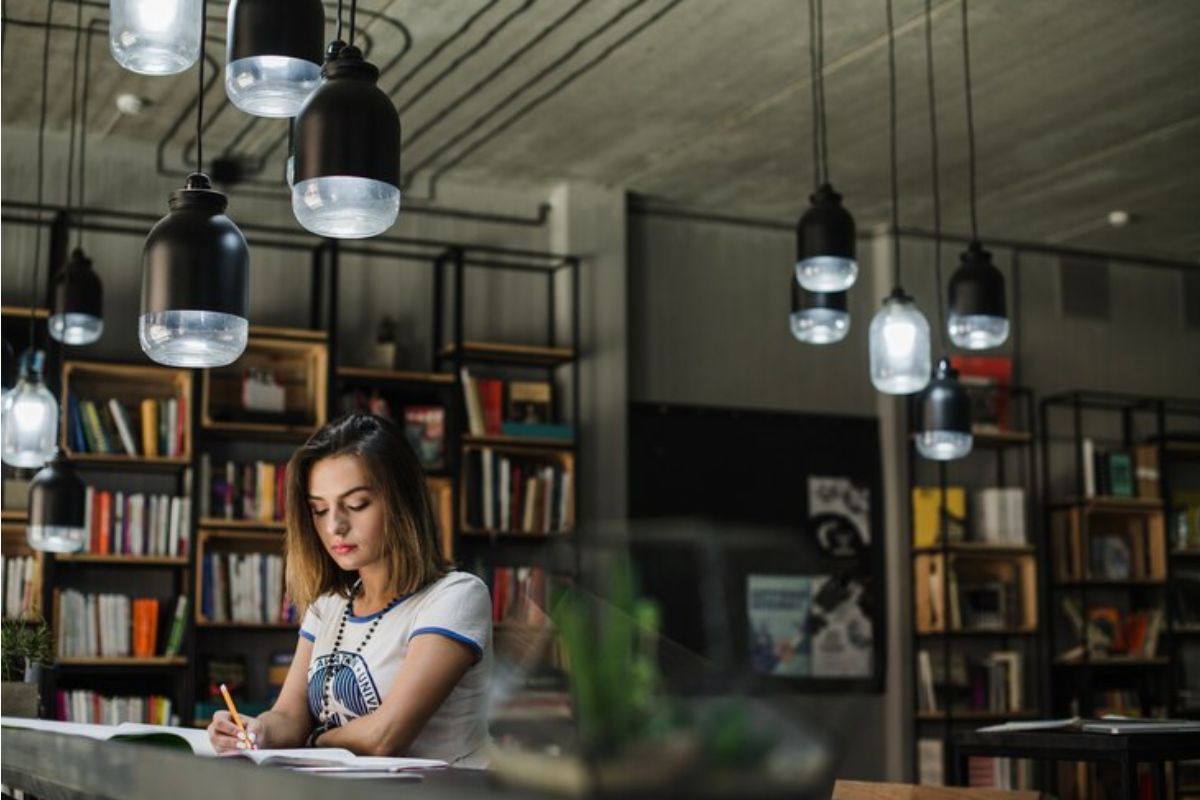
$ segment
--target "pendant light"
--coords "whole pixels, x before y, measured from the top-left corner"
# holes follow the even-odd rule
[[[795,266],[796,278],[805,289],[814,292],[837,292],[849,289],[855,282],[858,271],[856,256],[856,230],[853,218],[842,204],[842,196],[834,190],[828,178],[828,159],[823,74],[823,0],[809,0],[810,32],[810,69],[813,104],[813,158],[816,171],[816,189],[810,197],[810,205],[797,224],[797,257]]]
[[[931,367],[929,324],[911,297],[901,287],[901,270],[898,211],[897,144],[895,54],[892,0],[887,0],[890,130],[891,215],[894,275],[894,288],[872,320],[869,331],[869,349],[871,380],[877,390],[890,394],[910,394],[921,390],[928,384]]]
[[[48,322],[48,329],[52,338],[68,345],[86,345],[96,342],[103,333],[103,285],[82,249],[82,220],[76,225],[76,245],[65,264],[56,274],[53,280],[53,307]],[[76,123],[76,106],[82,24],[82,3],[76,3],[76,10],[69,147],[67,166],[66,211],[69,220],[72,211]],[[84,206],[84,185],[86,124],[80,124],[79,183],[80,187],[79,206]]]
[[[365,59],[354,43],[356,1],[351,2],[350,45],[341,42],[341,4],[339,0],[338,39],[329,45],[320,85],[302,106],[295,123],[292,201],[294,214],[303,227],[318,235],[335,238],[364,238],[382,234],[395,223],[400,207],[400,162],[401,130],[398,112],[390,99],[376,84],[380,71]]]
[[[5,395],[0,411],[0,458],[5,463],[18,468],[40,468],[53,454],[59,405],[43,381],[44,355],[36,349],[35,309],[39,285],[42,225],[36,225],[35,232],[34,263],[30,305],[28,334],[29,348],[22,358],[17,384]],[[36,190],[37,206],[41,208],[43,200],[44,147],[48,90],[49,44],[53,5],[47,2],[42,64],[41,100],[37,145],[36,170],[37,185]]]
[[[237,359],[245,349],[248,336],[249,252],[243,234],[225,212],[228,198],[213,189],[208,176],[199,171],[188,176],[184,188],[171,194],[168,214],[152,228],[143,249],[143,276],[139,338],[143,351],[154,361],[168,366],[201,368],[227,365]],[[202,132],[204,87],[204,60],[200,60],[197,111],[197,167],[202,170]],[[203,29],[204,10],[202,2],[200,11]]]
[[[979,242],[976,202],[976,168],[967,6],[966,0],[962,0],[961,7],[963,52],[968,141],[970,193],[970,211],[972,240],[960,261],[960,265],[952,277],[949,287],[949,313],[947,323],[952,341],[960,348],[976,350],[998,347],[1006,341],[1009,331],[1003,275],[993,263],[990,255]]]
[[[230,101],[243,112],[261,117],[293,117],[319,83],[324,43],[325,12],[321,0],[232,0],[229,5],[227,31],[227,60],[225,86]]]
[[[797,283],[794,279],[790,279],[792,294],[792,312],[789,319],[792,334],[797,340],[809,344],[831,344],[843,340],[849,331],[850,323],[850,315],[847,310],[847,292],[823,293],[809,292]]]
[[[191,67],[201,55],[203,35],[199,18],[203,0],[110,0],[110,48],[115,61],[126,69],[143,75],[168,75],[180,73]]]
[[[972,450],[971,401],[958,379],[958,373],[944,356],[939,361],[932,382],[917,399],[917,414],[915,444],[919,453],[927,459],[943,461],[965,457]],[[945,317],[942,308],[941,229],[939,161],[933,51],[931,0],[925,0],[925,38],[927,83],[930,119],[935,258],[939,322]],[[947,329],[939,324],[943,354],[948,350]]]

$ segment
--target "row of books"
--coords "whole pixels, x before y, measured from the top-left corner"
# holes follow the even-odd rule
[[[966,488],[959,486],[947,486],[944,493],[945,511],[943,515],[943,492],[941,487],[918,486],[912,488],[913,530],[913,547],[930,547],[940,544],[943,530],[949,542],[971,541],[991,544],[1022,545],[1027,543],[1025,490],[1019,487],[989,487],[976,491],[972,499],[972,506],[968,515]]]
[[[286,596],[282,555],[260,553],[207,553],[203,560],[201,578],[201,613],[207,622],[264,623],[298,623],[298,614],[295,604]]]
[[[976,788],[990,788],[1008,790],[1028,789],[1033,786],[1033,763],[1026,759],[1014,759],[1003,757],[969,757],[967,764],[968,786]],[[920,738],[917,743],[918,757],[918,782],[924,786],[946,786],[944,769],[945,763],[944,740],[939,738]]]
[[[462,368],[461,375],[469,434],[477,436],[517,436],[570,440],[575,436],[572,425],[554,422],[553,385],[547,381],[512,380],[508,381],[496,378],[480,378],[471,375],[468,369]]]
[[[1091,657],[1112,655],[1149,658],[1157,655],[1159,641],[1165,626],[1165,613],[1162,607],[1124,612],[1114,606],[1090,606],[1087,610],[1087,634]],[[1083,616],[1078,598],[1067,597],[1062,599],[1062,609],[1074,632],[1077,641],[1083,642]],[[1084,648],[1080,645],[1060,654],[1064,658],[1081,658]]]
[[[154,598],[133,598],[118,594],[86,594],[73,589],[66,589],[56,594],[57,650],[59,657],[148,657],[156,655],[160,622],[160,602]],[[177,599],[163,655],[172,656],[180,652],[186,616],[187,599],[185,594]]]
[[[0,556],[0,573],[4,580],[3,605],[3,619],[18,619],[32,616],[36,607],[37,568],[35,556],[6,557]]]
[[[191,497],[181,496],[133,494],[119,491],[99,490],[89,486],[85,495],[85,528],[88,532],[86,551],[93,554],[123,554],[135,556],[187,556],[191,539]]]
[[[1083,438],[1082,443],[1083,488],[1085,497],[1134,497],[1159,498],[1159,471],[1158,446],[1151,444],[1138,446],[1132,449],[1100,450],[1091,438]]]
[[[928,585],[928,630],[942,630],[948,620],[950,630],[978,630],[1023,628],[1032,616],[1032,609],[1025,609],[1022,588],[1023,574],[1020,566],[1009,560],[981,560],[961,561],[953,565],[946,576],[947,586],[942,585],[942,561],[925,558],[921,563],[926,570]]]
[[[185,452],[187,420],[186,399],[181,396],[177,398],[146,398],[140,401],[136,415],[130,414],[125,405],[114,397],[106,401],[77,398],[73,396],[68,401],[67,435],[69,448],[75,452],[118,454],[134,456],[159,457],[179,456]]]
[[[160,695],[138,696],[106,696],[94,691],[80,689],[76,690],[59,690],[55,692],[55,718],[61,721],[92,724],[116,725],[124,722],[145,723],[159,725],[179,725],[179,719],[173,712],[171,699]]]
[[[1054,561],[1055,579],[1065,581],[1091,579],[1116,581],[1135,580],[1163,580],[1166,576],[1166,544],[1161,518],[1156,516],[1139,521],[1120,515],[1088,515],[1085,509],[1075,507],[1055,511],[1051,517],[1051,534],[1056,557]]]
[[[547,620],[547,584],[544,570],[539,567],[496,567],[492,574],[492,609],[494,622],[510,622],[535,625],[544,624]]]
[[[229,461],[214,463],[209,453],[203,453],[201,457],[200,476],[200,517],[207,518],[271,521],[284,520],[286,511],[286,462],[278,463],[259,461],[244,463]]]
[[[559,463],[548,463],[543,459],[501,455],[489,447],[466,453],[466,472],[467,524],[477,529],[502,532],[540,534],[556,533],[569,530],[572,524],[573,495],[572,472]]]
[[[403,426],[407,440],[425,469],[444,469],[446,465],[445,442],[445,407],[438,405],[407,405],[403,407]],[[341,403],[343,412],[365,411],[399,423],[390,401],[375,390],[368,394],[360,389],[343,394]]]
[[[950,681],[946,681],[944,660],[941,654],[922,649],[917,654],[918,688],[918,709],[927,713],[943,710],[948,696],[953,708],[1001,713],[1022,710],[1024,706],[1023,654],[1013,650],[993,651],[981,658],[970,659],[962,652],[951,652]],[[952,690],[939,701],[938,688]]]

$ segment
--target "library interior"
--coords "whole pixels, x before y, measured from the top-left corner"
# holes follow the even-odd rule
[[[0,52],[0,332],[3,337],[0,796],[49,800],[323,797],[351,778],[355,796],[923,800],[1200,800],[1200,47],[1200,4],[1191,0],[271,0],[4,0]]]

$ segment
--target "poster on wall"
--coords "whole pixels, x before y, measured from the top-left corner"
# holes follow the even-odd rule
[[[874,635],[871,617],[871,599],[863,580],[841,576],[818,576],[811,579],[809,624],[811,677],[871,677],[873,673],[874,649]]]
[[[809,639],[810,578],[806,576],[778,575],[748,575],[747,580],[747,610],[749,622],[752,669],[758,674],[789,677],[807,677],[810,672]]]
[[[809,529],[819,545],[826,554],[840,558],[863,556],[871,543],[870,515],[870,492],[868,487],[857,483],[846,477],[810,476],[808,482]]]

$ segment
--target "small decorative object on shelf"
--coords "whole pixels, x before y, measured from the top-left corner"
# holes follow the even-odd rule
[[[0,661],[3,673],[2,696],[0,702],[6,716],[37,717],[40,702],[38,681],[42,667],[50,665],[53,660],[53,634],[48,625],[40,617],[29,621],[6,620],[0,623]]]
[[[241,395],[243,408],[248,411],[281,414],[286,410],[286,395],[284,387],[279,382],[274,371],[251,368],[244,372]]]
[[[370,361],[370,366],[380,369],[395,369],[397,362],[396,324],[390,315],[384,315],[378,327]]]

